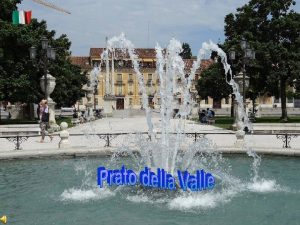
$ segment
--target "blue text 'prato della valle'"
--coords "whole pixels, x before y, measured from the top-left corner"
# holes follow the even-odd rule
[[[130,186],[137,185],[141,185],[145,187],[149,187],[163,189],[175,190],[179,188],[185,191],[189,190],[194,191],[200,191],[213,188],[215,184],[215,180],[213,175],[202,170],[197,170],[195,174],[191,174],[187,171],[177,171],[177,177],[172,176],[171,174],[167,172],[163,169],[157,168],[156,174],[151,168],[146,167],[141,171],[137,174],[133,170],[127,169],[124,165],[120,168],[122,169],[110,170],[100,166],[97,170],[97,182],[101,189],[103,188],[105,183],[110,186],[117,185],[115,186],[126,185]]]

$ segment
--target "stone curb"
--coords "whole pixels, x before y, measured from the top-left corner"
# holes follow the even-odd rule
[[[111,156],[116,148],[87,149],[86,147],[75,147],[68,149],[48,149],[29,151],[16,150],[5,152],[0,153],[0,160],[16,160],[29,159],[52,158],[69,158],[86,157],[90,157],[94,156],[99,157],[107,157]],[[268,155],[285,156],[296,157],[300,157],[300,149],[269,149],[263,148],[265,149],[259,148],[261,149],[255,149],[256,154]],[[242,149],[226,147],[219,147],[219,149],[213,151],[219,152],[223,154],[247,154],[246,150]]]
[[[106,157],[112,155],[113,151],[112,150],[108,148],[102,149],[90,149],[80,148],[76,147],[78,148],[64,149],[47,149],[31,151],[14,150],[9,152],[4,152],[0,153],[0,160],[12,160],[29,159],[50,158],[71,158],[82,157],[95,156]]]

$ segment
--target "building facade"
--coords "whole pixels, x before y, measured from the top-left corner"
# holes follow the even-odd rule
[[[92,100],[94,109],[99,109],[103,108],[105,96],[107,94],[106,89],[110,88],[110,94],[115,97],[115,103],[113,106],[113,110],[131,109],[141,109],[142,105],[142,96],[139,90],[139,83],[138,78],[134,70],[132,61],[130,60],[129,56],[121,52],[116,52],[114,57],[109,56],[109,65],[106,64],[105,60],[101,57],[106,48],[91,48],[89,56],[85,57],[71,57],[71,62],[76,65],[80,66],[83,70],[87,71],[88,77],[90,78],[95,75],[93,73],[93,68],[96,67],[100,68],[96,75],[97,84],[92,82],[88,85],[93,89]],[[160,105],[160,100],[159,91],[160,81],[158,76],[156,73],[156,53],[154,48],[138,48],[134,50],[138,57],[139,69],[143,76],[148,98],[149,105],[154,108],[158,108]],[[212,60],[202,60],[201,63],[200,69],[197,70],[190,92],[195,102],[202,108],[215,108],[224,109],[229,113],[232,103],[231,96],[218,102],[214,101],[212,98],[200,99],[197,94],[196,85],[201,76],[201,72],[215,62]],[[255,101],[255,106],[259,106],[261,108],[281,108],[280,100],[272,96],[262,95]],[[188,76],[193,63],[196,59],[184,60],[185,66],[185,72]],[[287,108],[300,107],[300,103],[293,99],[287,99]],[[87,98],[84,98],[77,103],[78,108],[83,109],[86,107],[87,102]],[[247,100],[248,108],[252,108],[252,103],[248,98]],[[114,71],[110,69],[107,74],[107,66],[111,68],[113,64]],[[178,102],[179,104],[182,98],[178,95]],[[105,79],[108,75],[110,79]]]
[[[139,81],[133,67],[133,63],[128,56],[120,53],[119,57],[117,53],[116,53],[114,58],[109,57],[109,71],[107,74],[107,66],[105,60],[101,56],[105,48],[91,48],[89,57],[72,57],[71,60],[73,64],[80,66],[82,70],[86,70],[91,81],[91,77],[95,75],[93,69],[95,67],[99,68],[96,77],[97,83],[92,82],[88,85],[94,89],[94,93],[92,99],[95,109],[102,108],[104,104],[105,97],[108,86],[106,82],[109,80],[110,82],[109,86],[111,94],[115,97],[115,106],[113,107],[115,110],[130,109],[142,109],[142,94],[139,89]],[[156,54],[155,49],[139,48],[134,50],[138,57],[139,69],[143,76],[149,105],[154,108],[158,108],[160,104],[160,100],[159,91],[160,81],[156,71]],[[196,81],[199,79],[201,71],[210,66],[214,62],[211,60],[202,60],[200,68],[195,75],[195,79],[191,88],[191,95],[196,100],[197,93],[196,88]],[[184,60],[185,64],[185,72],[188,76],[193,62],[197,59]],[[79,108],[84,108],[87,102],[86,97],[77,103]],[[181,101],[181,96],[177,96],[179,105]],[[105,79],[108,75],[110,79]],[[205,104],[206,100],[203,100],[203,104]],[[111,69],[112,63],[114,70]],[[181,82],[179,79],[177,82]]]

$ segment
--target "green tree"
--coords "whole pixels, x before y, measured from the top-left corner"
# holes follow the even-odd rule
[[[273,95],[281,97],[282,113],[282,120],[287,121],[286,97],[287,86],[293,83],[294,79],[299,79],[300,43],[300,14],[289,9],[296,2],[292,0],[279,0],[275,1],[269,0],[251,0],[249,3],[238,9],[236,14],[230,14],[225,17],[225,33],[226,39],[224,45],[227,51],[233,48],[237,51],[237,60],[233,61],[236,71],[239,71],[243,63],[241,59],[243,53],[239,45],[241,39],[245,38],[256,51],[256,59],[254,63],[249,62],[246,69],[248,77],[250,75],[250,88],[252,93],[252,97],[257,97],[258,94],[267,92]]]
[[[12,11],[17,9],[17,4],[21,3],[21,0],[1,0],[0,6],[1,4],[1,9],[0,20],[9,21],[11,20],[12,16]]]
[[[183,43],[182,45],[182,49],[183,49],[181,53],[179,55],[184,59],[191,59],[192,55],[192,52],[189,44],[187,43]]]
[[[216,63],[215,63],[201,73],[201,77],[198,81],[197,89],[199,96],[203,99],[210,97],[214,99],[214,101],[219,101],[223,98],[225,98],[229,96],[232,92],[231,86],[227,84],[225,77],[225,72],[221,63],[220,62]]]
[[[36,60],[30,60],[29,55],[29,47],[36,46],[39,54],[41,50],[41,39],[44,35],[49,41],[50,45],[56,49],[56,59],[50,62],[48,67],[49,73],[56,78],[56,87],[51,97],[57,102],[57,106],[69,106],[75,103],[80,97],[84,96],[84,92],[81,88],[83,84],[87,82],[85,74],[81,72],[80,68],[71,64],[69,59],[70,55],[70,50],[71,43],[65,34],[55,39],[55,31],[51,31],[47,30],[47,26],[45,21],[39,22],[34,18],[29,25],[13,25],[11,21],[12,10],[16,9],[16,4],[21,1],[4,1],[8,3],[3,5],[3,10],[6,14],[1,15],[0,24],[0,48],[2,53],[2,57],[0,61],[0,100],[4,101],[30,103],[39,101],[43,96],[40,86],[40,79],[44,74],[44,67],[39,55]]]

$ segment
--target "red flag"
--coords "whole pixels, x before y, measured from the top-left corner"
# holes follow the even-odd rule
[[[31,18],[32,12],[30,11],[25,11],[25,23],[28,24],[31,22]]]

